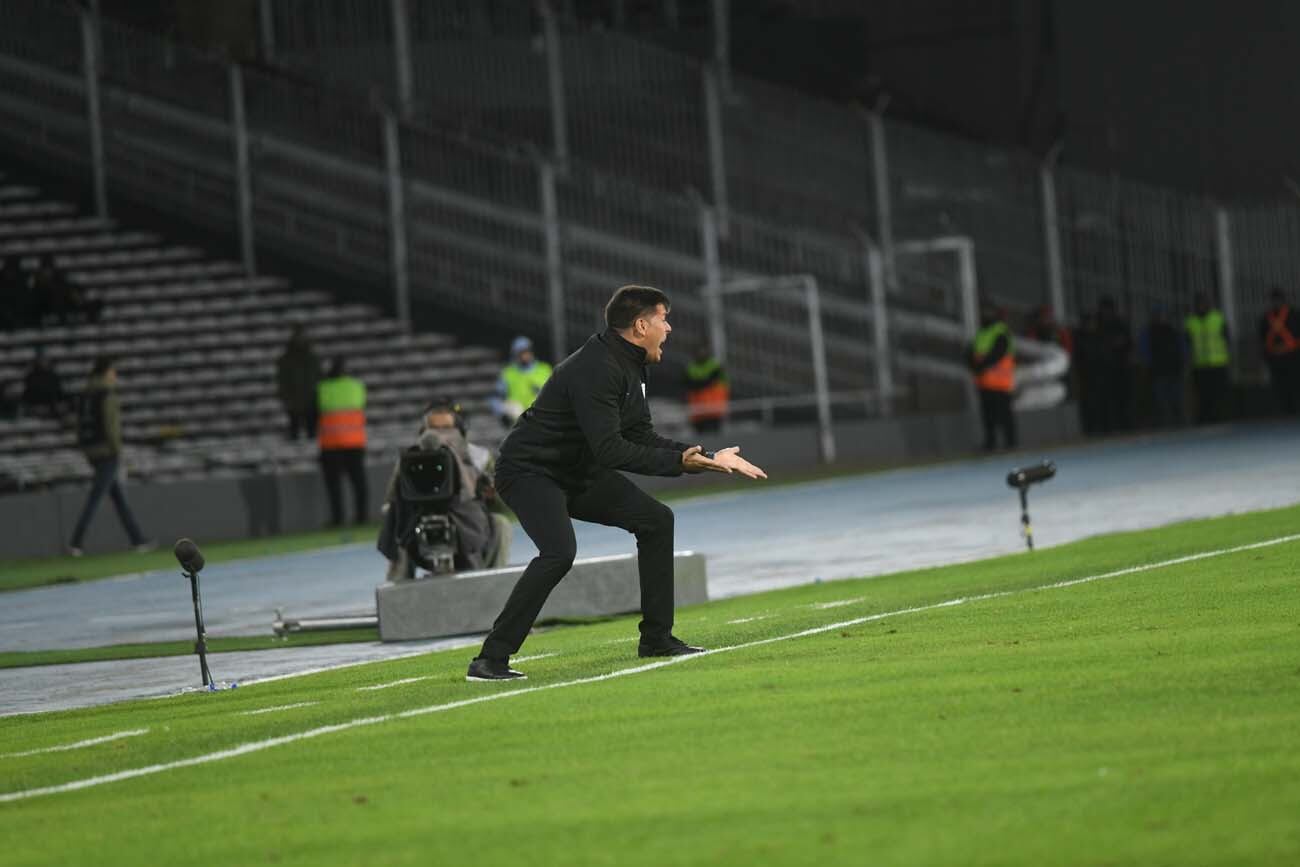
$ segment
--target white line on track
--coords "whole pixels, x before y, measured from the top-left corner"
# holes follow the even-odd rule
[[[255,709],[242,712],[240,715],[255,715],[282,711],[304,707],[307,707],[319,704],[319,701],[309,701],[277,706]]]
[[[433,675],[410,677],[384,683],[367,686],[357,687],[356,691],[375,691],[431,679]]]
[[[268,739],[240,744],[223,750],[164,763],[130,769],[55,785],[0,794],[0,804],[47,795],[69,792],[156,774],[170,770],[212,763],[343,731],[546,691],[608,681],[730,652],[764,646],[784,641],[813,636],[897,616],[934,610],[974,602],[1070,587],[1225,555],[1264,548],[1300,540],[1300,534],[1293,534],[1259,542],[1205,552],[1019,590],[1002,591],[957,598],[941,602],[867,615],[769,638],[716,648],[700,654],[663,658],[647,663],[594,676],[529,687],[483,694],[471,698],[399,712],[355,719]]]
[[[64,751],[84,748],[125,738],[147,734],[150,730],[146,728],[140,729],[123,731],[100,737],[80,741],[72,743],[12,753],[0,754],[0,758],[14,758],[46,753]]]

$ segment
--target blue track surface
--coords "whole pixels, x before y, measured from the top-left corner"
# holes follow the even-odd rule
[[[711,596],[726,596],[809,582],[972,560],[1021,550],[1017,496],[1003,482],[1010,465],[1048,457],[1059,465],[1057,478],[1032,490],[1031,505],[1037,545],[1044,547],[1102,533],[1300,502],[1300,426],[1278,424],[1204,430],[912,469],[792,486],[755,486],[751,492],[702,497],[675,503],[678,550],[691,549],[707,554]],[[0,612],[0,650],[27,650],[190,638],[193,628],[187,585],[174,571],[6,594]],[[267,634],[277,607],[296,617],[374,610],[373,587],[382,579],[384,563],[370,543],[309,553],[210,566],[204,573],[205,614],[210,635]],[[579,557],[634,551],[633,539],[620,530],[578,523]],[[319,666],[327,652],[300,649],[291,656],[302,669]],[[0,672],[0,710],[11,703],[16,672]],[[518,530],[511,559],[522,563],[536,551]],[[245,653],[243,677],[259,675]],[[294,662],[276,662],[276,674],[292,670]],[[39,695],[30,683],[24,692]]]

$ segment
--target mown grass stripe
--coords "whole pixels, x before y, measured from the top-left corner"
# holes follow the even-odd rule
[[[80,790],[160,773],[165,771],[208,764],[335,733],[401,719],[411,718],[534,693],[613,680],[723,653],[754,648],[790,640],[822,634],[892,617],[964,605],[968,603],[1064,588],[1277,545],[1300,540],[1300,534],[1290,534],[1262,541],[1198,553],[1018,590],[1000,591],[956,598],[940,602],[866,615],[781,635],[718,648],[699,654],[667,658],[598,675],[554,683],[496,692],[426,707],[362,718],[244,744],[202,755],[48,786],[0,794],[0,803]]]

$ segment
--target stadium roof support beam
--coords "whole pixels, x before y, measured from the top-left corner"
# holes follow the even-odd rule
[[[393,56],[395,67],[396,94],[398,110],[402,119],[409,119],[413,108],[413,79],[411,49],[409,34],[409,12],[407,0],[390,0],[393,40]]]
[[[537,0],[537,9],[542,25],[546,58],[548,91],[550,104],[553,156],[562,165],[567,162],[569,153],[567,126],[567,119],[559,29],[554,9],[550,0]]]
[[[564,270],[562,240],[556,185],[556,168],[550,160],[542,159],[539,164],[540,197],[542,212],[551,335],[551,352],[554,359],[561,359],[567,356],[566,312],[564,301]]]
[[[887,292],[899,292],[897,272],[886,132],[882,113],[888,100],[884,100],[877,109],[868,114],[870,137],[877,230],[876,234],[883,259],[883,275]]]
[[[81,14],[81,27],[84,82],[86,98],[87,121],[91,159],[92,181],[96,216],[105,219],[109,217],[106,184],[106,169],[103,140],[103,130],[99,80],[100,75],[98,3],[92,8],[83,10]]]
[[[884,258],[878,247],[868,238],[864,236],[865,271],[868,276],[869,302],[872,312],[873,345],[877,411],[883,417],[891,417],[893,406],[892,397],[895,389],[891,359],[888,315],[884,269]]]
[[[387,186],[390,257],[396,314],[404,329],[409,333],[411,326],[411,317],[409,293],[408,241],[406,217],[405,190],[402,177],[400,154],[400,130],[397,117],[391,113],[383,115],[383,135]]]
[[[1040,167],[1040,182],[1043,216],[1045,262],[1052,309],[1057,322],[1067,322],[1067,316],[1059,225],[1059,215],[1055,177],[1055,169],[1061,146],[1058,141]]]
[[[232,142],[234,150],[237,217],[242,264],[247,274],[256,275],[253,205],[248,131],[246,118],[243,76],[241,67],[237,64],[230,64],[228,76],[231,104],[231,122]]]
[[[1221,308],[1228,330],[1230,340],[1240,341],[1242,337],[1241,331],[1237,326],[1235,280],[1230,218],[1228,212],[1222,207],[1216,207],[1215,212],[1216,258]],[[1230,357],[1236,357],[1238,353],[1231,353]]]

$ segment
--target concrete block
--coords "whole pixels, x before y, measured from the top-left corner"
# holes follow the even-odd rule
[[[450,576],[381,585],[375,590],[381,640],[385,641],[424,639],[488,631],[525,567],[519,566],[460,573]],[[552,593],[541,612],[540,618],[608,616],[638,611],[641,607],[636,555],[629,554],[578,560]],[[675,600],[678,607],[708,601],[705,556],[691,552],[677,552],[674,557]]]

